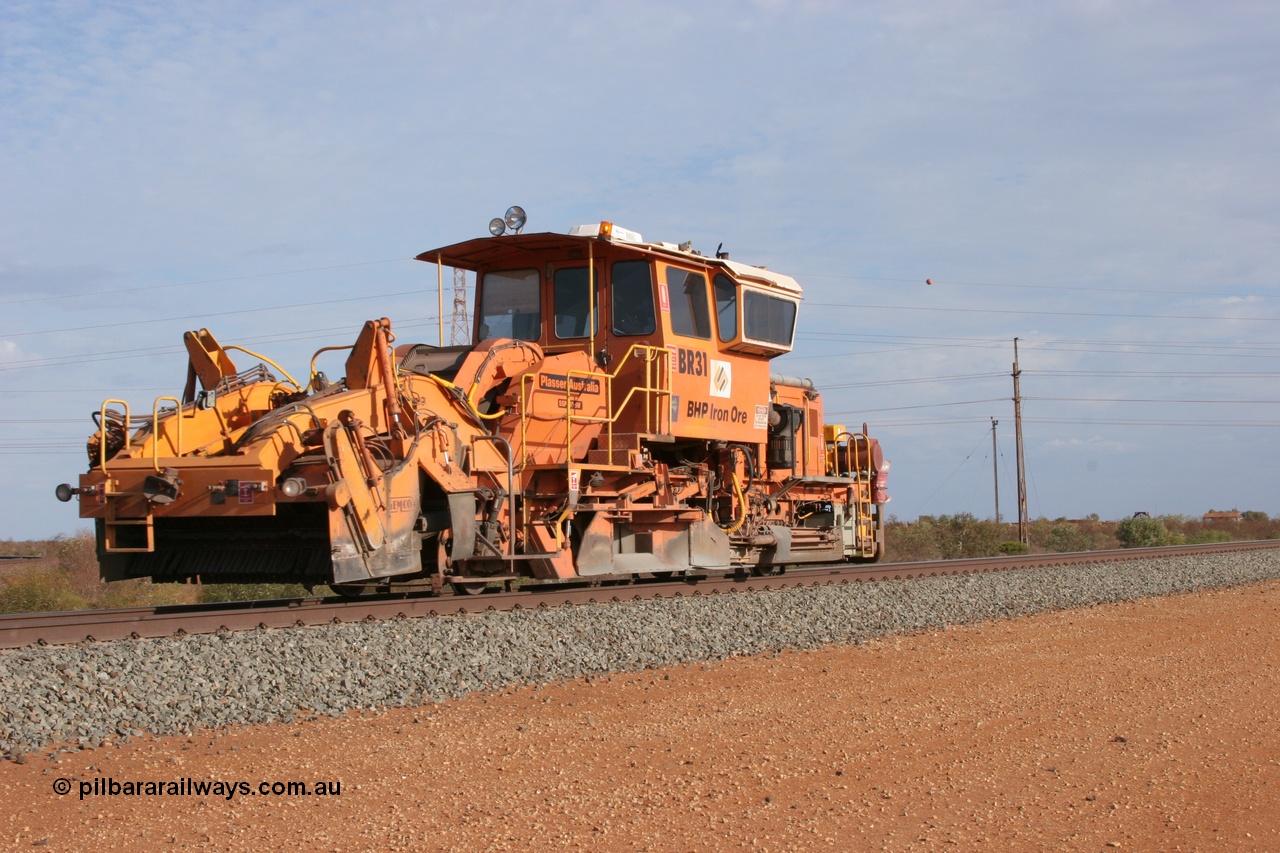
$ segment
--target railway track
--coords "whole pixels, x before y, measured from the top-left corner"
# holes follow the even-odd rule
[[[1038,554],[956,560],[859,565],[841,564],[817,566],[764,576],[699,576],[661,582],[528,584],[515,591],[495,587],[480,595],[409,593],[374,595],[353,599],[313,597],[281,600],[9,615],[0,616],[0,648],[18,648],[32,644],[61,645],[97,641],[278,628],[584,604],[752,592],[847,583],[900,580],[1036,568],[1068,566],[1176,556],[1280,548],[1280,540],[1067,553]]]

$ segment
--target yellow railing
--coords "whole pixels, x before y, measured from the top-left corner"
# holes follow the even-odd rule
[[[847,439],[844,447],[846,454],[846,463],[845,470],[849,471],[861,485],[854,489],[855,495],[857,519],[857,541],[856,545],[859,556],[869,557],[874,556],[876,545],[872,518],[874,510],[873,501],[874,480],[877,475],[869,435],[865,432],[855,434],[846,432],[836,436],[837,464],[841,439]],[[865,467],[858,465],[859,456],[865,459]],[[859,446],[863,452],[859,454]]]
[[[158,396],[153,402],[153,410],[151,424],[151,458],[153,469],[157,471],[162,470],[159,462],[162,418],[160,411],[160,403],[171,402],[176,406],[172,416],[175,424],[173,437],[165,433],[172,456],[182,456],[182,402],[178,398],[170,396]],[[115,398],[104,400],[99,410],[99,453],[98,470],[102,473],[107,473],[107,407],[111,404],[121,405],[124,414],[122,426],[126,447],[131,439],[131,419],[129,405],[125,400]]]
[[[569,370],[566,375],[565,402],[565,460],[572,460],[572,441],[574,424],[600,423],[605,425],[605,446],[609,454],[609,464],[613,464],[613,428],[623,412],[638,398],[642,398],[644,407],[644,431],[650,433],[670,432],[670,351],[665,348],[637,344],[631,346],[612,372],[585,370]],[[600,382],[605,404],[605,415],[574,415],[574,395],[583,393],[575,388],[575,379],[582,379],[584,384],[593,381]],[[644,362],[643,382],[632,386],[615,408],[613,401],[612,382],[632,358]],[[521,382],[521,466],[528,464],[528,446],[526,429],[530,387],[537,377],[526,373]]]
[[[128,402],[120,399],[108,399],[103,401],[99,414],[99,471],[104,474],[107,472],[107,457],[106,453],[107,443],[107,406],[112,403],[120,404],[124,410],[124,421],[123,428],[127,443],[130,431],[130,418]]]
[[[154,470],[161,471],[159,461],[160,425],[161,423],[159,409],[161,402],[173,402],[177,407],[173,416],[176,423],[176,439],[170,439],[170,446],[173,451],[172,456],[182,456],[182,403],[178,398],[167,396],[156,397],[153,403],[152,438],[152,462]]]

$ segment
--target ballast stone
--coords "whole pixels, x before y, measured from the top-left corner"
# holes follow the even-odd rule
[[[373,622],[16,650],[0,653],[0,754],[7,759],[58,743],[92,747],[148,732],[161,735],[240,724],[282,721],[367,708],[414,706],[506,687],[834,644],[858,643],[879,636],[1280,578],[1280,550],[1126,561],[1085,567],[1057,568],[639,602],[475,614],[406,621]]]

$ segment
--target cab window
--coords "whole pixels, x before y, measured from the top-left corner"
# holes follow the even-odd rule
[[[501,271],[485,273],[482,280],[479,328],[479,339],[508,338],[534,341],[539,340],[541,329],[539,276],[537,270],[524,270]]]
[[[790,347],[792,343],[797,307],[797,303],[791,300],[780,298],[764,293],[748,289],[744,291],[744,338]]]
[[[597,299],[592,307],[589,290],[591,283],[587,267],[560,268],[554,273],[553,287],[554,325],[556,337],[562,339],[587,337],[589,333],[587,316],[594,307],[594,331],[598,331],[599,304]]]
[[[611,328],[615,335],[635,335],[652,334],[656,329],[653,293],[653,286],[649,262],[641,260],[615,262],[611,268]]]
[[[668,267],[666,271],[666,284],[670,309],[671,330],[674,334],[710,340],[710,321],[708,304],[706,279],[702,274]]]
[[[716,309],[719,341],[730,342],[737,336],[737,288],[735,282],[723,274],[719,274],[715,277],[713,285]]]

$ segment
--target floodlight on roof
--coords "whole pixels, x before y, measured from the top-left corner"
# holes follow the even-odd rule
[[[527,218],[525,211],[521,206],[512,206],[505,212],[504,225],[516,233],[520,233],[526,224]]]

